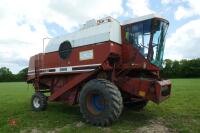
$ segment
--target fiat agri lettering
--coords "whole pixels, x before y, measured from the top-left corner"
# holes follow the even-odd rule
[[[51,39],[46,47],[44,52],[35,55],[30,58],[27,79],[27,83],[33,84],[35,90],[31,102],[33,111],[41,111],[46,109],[47,105],[47,101],[51,101],[64,102],[70,105],[78,104],[84,119],[91,124],[99,126],[105,126],[109,125],[119,118],[124,106],[128,107],[131,109],[139,110],[145,107],[149,100],[157,104],[165,100],[170,96],[171,90],[171,82],[168,80],[163,80],[160,76],[160,70],[162,66],[165,40],[166,35],[169,22],[161,16],[151,14],[139,18],[131,19],[121,23],[110,17],[108,17],[98,20],[93,19],[86,22],[78,31],[65,35]],[[45,93],[51,94],[47,97]]]

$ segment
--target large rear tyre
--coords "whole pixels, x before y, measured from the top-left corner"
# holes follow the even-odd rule
[[[119,118],[123,108],[123,103],[121,94],[117,87],[114,84],[107,80],[101,79],[95,79],[90,81],[81,89],[79,100],[80,106],[80,110],[83,116],[83,117],[86,121],[87,122],[97,126],[105,126],[109,125],[114,121]]]
[[[31,101],[32,110],[35,111],[44,111],[47,107],[47,98],[44,94],[40,92],[35,92],[37,93],[33,94]]]

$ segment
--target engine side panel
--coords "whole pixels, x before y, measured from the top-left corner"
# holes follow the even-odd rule
[[[81,47],[73,48],[71,53],[69,57],[68,58],[63,60],[64,59],[60,58],[59,53],[58,51],[43,54],[39,54],[32,57],[31,58],[29,63],[28,80],[30,80],[34,78],[35,72],[35,68],[37,67],[40,76],[44,75],[61,74],[73,73],[82,72],[88,72],[93,70],[97,67],[99,67],[106,61],[110,54],[115,54],[121,56],[121,46],[116,43],[109,41],[110,42],[106,42],[99,44],[95,44]],[[38,62],[37,66],[35,65],[36,61],[38,61]]]

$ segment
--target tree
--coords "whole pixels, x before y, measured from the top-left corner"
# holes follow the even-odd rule
[[[161,71],[162,78],[163,77],[167,78],[171,77],[172,73],[172,67],[173,61],[169,59],[168,59],[164,60],[165,67],[164,65],[164,67]]]
[[[0,69],[0,82],[9,82],[22,81],[26,81],[27,71],[28,73],[28,68],[25,68],[21,70],[18,74],[14,74],[8,69],[10,68],[3,67],[1,68]]]
[[[181,67],[179,61],[175,60],[174,62],[173,60],[172,67],[172,72],[171,77],[176,78],[176,77],[180,77],[181,73],[180,74]]]
[[[196,59],[188,60],[184,59],[180,61],[173,61],[169,59],[166,59],[165,62],[165,66],[161,72],[162,77],[173,78],[193,78],[200,77],[200,58],[198,58]]]
[[[25,68],[21,70],[16,76],[17,81],[26,81],[27,74],[28,72],[28,68]]]
[[[15,78],[11,71],[7,68],[6,67],[2,67],[1,69],[0,67],[0,82],[12,82]]]

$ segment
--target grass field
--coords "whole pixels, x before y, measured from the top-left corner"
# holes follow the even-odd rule
[[[115,133],[120,132],[125,132],[129,133],[146,131],[152,128],[152,125],[157,125],[157,128],[163,127],[166,128],[167,132],[175,132],[196,133],[200,132],[200,79],[172,79],[173,84],[173,88],[171,97],[166,101],[158,105],[150,102],[143,111],[137,112],[130,110],[125,109],[119,120],[115,122],[112,126],[104,128],[99,127],[95,127],[84,123],[80,113],[78,106],[68,106],[64,104],[60,103],[49,103],[47,110],[42,112],[35,112],[31,111],[30,103],[30,99],[33,92],[32,86],[28,88],[26,83],[0,83],[0,133],[11,133],[20,132],[24,133],[35,132],[33,133],[42,132],[56,133],[59,132],[63,133],[66,132],[96,132],[94,133],[102,132],[111,132]],[[155,126],[153,130],[156,128]]]

